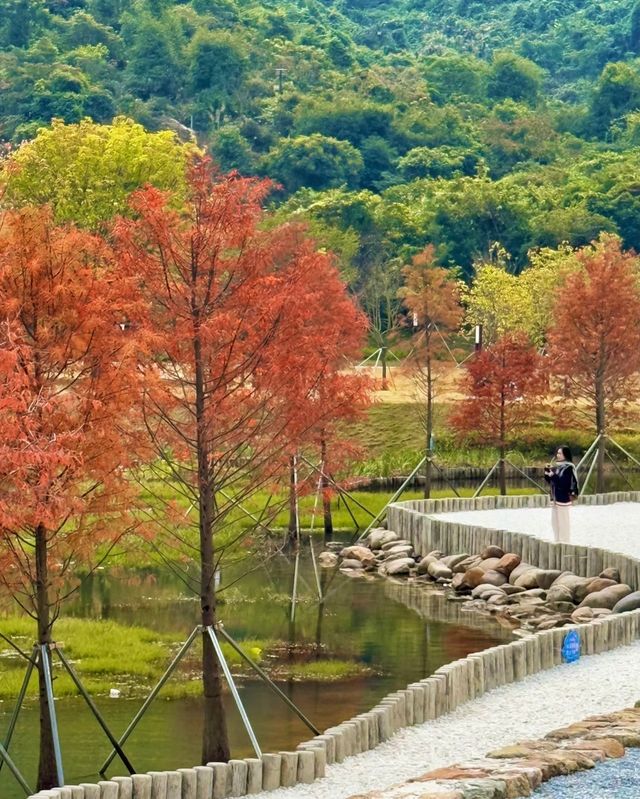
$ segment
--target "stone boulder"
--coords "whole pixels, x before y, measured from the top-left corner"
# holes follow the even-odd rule
[[[598,577],[583,585],[577,586],[574,592],[575,599],[578,603],[583,601],[587,595],[594,593],[617,583],[611,579]]]
[[[331,568],[335,567],[338,563],[338,558],[337,554],[329,551],[322,551],[318,556],[318,561],[319,565],[323,568]]]
[[[516,579],[514,584],[518,587],[521,587],[525,589],[532,589],[538,587],[537,577],[540,570],[534,567],[529,567],[529,569],[523,573]]]
[[[565,571],[554,581],[553,585],[567,585],[573,592],[579,586],[588,584],[594,577],[581,577],[573,573],[574,572]]]
[[[352,558],[347,558],[342,560],[341,564],[341,568],[346,569],[363,569],[364,567],[363,563],[355,558],[351,559]]]
[[[417,574],[427,574],[429,564],[438,562],[438,559],[430,555],[427,555],[418,562],[417,569]]]
[[[547,600],[549,603],[566,602],[574,603],[574,598],[573,592],[570,587],[563,584],[553,584],[547,592]]]
[[[525,562],[521,562],[510,574],[509,579],[510,584],[515,584],[516,580],[525,573],[535,567]]]
[[[472,590],[471,595],[474,599],[485,599],[485,595],[490,594],[499,594],[504,596],[504,592],[501,587],[485,583],[483,583],[478,586]]]
[[[457,565],[469,557],[469,555],[465,553],[461,554],[441,557],[441,561],[446,565],[453,571]]]
[[[509,583],[505,583],[501,588],[506,594],[510,595],[522,593],[526,589],[512,585]]]
[[[479,565],[482,559],[478,556],[469,556],[458,563],[451,569],[456,573],[463,573]]]
[[[501,559],[505,552],[501,548],[495,545],[489,545],[481,552],[480,556],[482,560],[493,558]]]
[[[546,592],[542,589],[538,588],[534,588],[521,592],[525,595],[531,597],[535,597],[545,599],[546,597]]]
[[[618,583],[621,581],[620,574],[618,569],[614,567],[608,567],[601,572],[599,576],[601,578],[610,579]]]
[[[548,590],[562,573],[561,570],[545,569],[540,571],[537,577],[538,586],[543,589]]]
[[[413,559],[411,552],[406,550],[406,548],[402,548],[401,550],[397,551],[392,551],[385,553],[382,560],[386,563],[400,559],[409,558]]]
[[[390,549],[383,550],[384,557],[387,558],[400,555],[409,557],[413,555],[413,547],[409,544],[398,544],[389,548]]]
[[[383,528],[374,528],[369,534],[367,541],[369,547],[373,550],[381,548],[382,544],[391,539],[385,538],[390,532]]]
[[[427,573],[435,580],[450,580],[453,576],[451,569],[441,561],[434,561],[428,564]]]
[[[554,615],[543,619],[535,623],[536,630],[542,631],[563,626],[567,620],[566,615],[556,614]]]
[[[514,553],[507,553],[501,557],[495,567],[495,571],[503,574],[508,578],[512,572],[521,562],[521,557]]]
[[[573,602],[565,601],[559,601],[547,606],[552,610],[563,613],[567,614],[567,618],[573,613],[576,608],[575,604]]]
[[[482,559],[479,565],[484,571],[494,570],[500,560],[499,558],[488,558],[486,559]]]
[[[634,610],[640,608],[640,591],[636,591],[627,595],[616,603],[613,608],[613,613],[622,613]]]
[[[387,563],[385,563],[383,567],[388,575],[397,575],[408,574],[415,565],[415,561],[411,558],[400,558]]]
[[[592,608],[588,607],[583,607],[575,610],[571,615],[571,619],[576,623],[583,623],[590,622],[594,617],[594,612]]]
[[[465,574],[460,572],[456,572],[453,576],[451,586],[456,592],[464,592],[468,591],[469,587],[465,582]]]
[[[483,582],[490,585],[497,586],[501,586],[507,582],[507,577],[502,573],[492,569],[485,572]]]
[[[383,542],[380,548],[384,551],[387,551],[392,548],[399,545],[410,546],[409,542],[405,540],[400,538],[394,533],[395,538],[387,541]]]
[[[367,547],[359,545],[354,545],[343,548],[340,552],[340,556],[344,559],[355,559],[361,562],[365,566],[372,566],[375,562],[375,557],[371,550]]]
[[[617,584],[588,595],[578,607],[583,607],[602,608],[612,610],[615,606],[621,600],[632,593],[631,588],[625,584]]]
[[[372,549],[381,549],[385,545],[400,540],[399,536],[396,532],[387,530],[387,531],[382,532],[381,536],[377,537],[375,541],[376,545],[374,546],[373,541],[372,543],[370,539],[370,545]]]
[[[463,584],[472,589],[484,582],[485,572],[479,565],[470,569],[464,573],[464,577]]]

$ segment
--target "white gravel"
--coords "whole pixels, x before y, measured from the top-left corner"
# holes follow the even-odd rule
[[[608,505],[578,505],[571,508],[571,543],[587,546],[602,547],[612,551],[640,558],[640,503],[630,502],[621,502]],[[434,518],[445,519],[455,523],[470,524],[494,529],[525,533],[547,540],[553,540],[550,508],[522,508],[520,509],[507,509],[459,512],[435,515]]]
[[[496,689],[440,718],[402,731],[376,749],[327,768],[326,778],[309,784],[257,794],[265,799],[345,799],[355,794],[388,787],[434,769],[486,754],[493,749],[523,740],[541,737],[553,729],[581,720],[590,715],[609,712],[633,705],[640,697],[640,679],[639,675],[640,642],[598,655],[585,657],[573,664],[565,664],[529,677],[520,682]]]

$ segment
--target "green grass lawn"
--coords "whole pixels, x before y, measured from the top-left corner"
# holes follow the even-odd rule
[[[54,626],[54,637],[90,694],[105,695],[112,688],[118,688],[125,697],[146,695],[156,683],[183,642],[175,640],[175,635],[163,634],[138,626],[128,626],[105,620],[98,621],[63,617]],[[368,673],[367,668],[357,663],[328,656],[308,663],[286,662],[286,645],[279,641],[252,639],[239,642],[240,648],[277,679],[311,680],[315,681],[344,679]],[[178,698],[201,694],[200,669],[201,643],[197,640],[162,692],[163,698]],[[7,644],[0,639],[0,701],[14,701],[24,680],[26,662]],[[0,617],[0,631],[24,650],[30,653],[35,633],[35,624],[30,618],[13,616]],[[75,696],[79,692],[55,655],[53,659],[54,691],[57,697]],[[222,649],[234,675],[255,678],[255,675],[238,653],[223,641]],[[37,678],[34,670],[30,680],[27,697],[37,697]]]

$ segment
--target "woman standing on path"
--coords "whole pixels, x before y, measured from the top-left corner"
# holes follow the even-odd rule
[[[545,467],[544,472],[545,480],[550,483],[550,488],[552,511],[552,527],[555,541],[568,543],[570,539],[570,508],[574,500],[578,497],[579,491],[576,470],[572,460],[572,454],[569,446],[560,446],[556,453],[556,462]]]

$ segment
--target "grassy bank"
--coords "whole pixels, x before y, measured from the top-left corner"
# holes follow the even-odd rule
[[[182,643],[173,635],[163,634],[141,627],[126,626],[112,622],[69,618],[59,620],[55,627],[55,638],[79,675],[86,689],[93,695],[107,695],[112,688],[118,689],[123,697],[145,696],[157,682]],[[253,639],[239,642],[242,649],[276,680],[329,681],[352,678],[370,673],[369,669],[356,662],[331,657],[328,653],[317,658],[307,651],[293,650],[283,641]],[[164,698],[179,698],[199,695],[201,691],[200,674],[200,642],[196,643],[160,694]],[[0,640],[0,701],[11,702],[17,696],[24,678],[26,662],[7,644]],[[0,630],[26,652],[30,652],[35,632],[33,622],[27,618],[15,616],[0,617]],[[54,657],[54,692],[57,697],[76,696],[77,690],[68,674]],[[234,675],[243,679],[256,678],[238,653],[223,642],[222,649]],[[37,678],[32,674],[27,694],[30,698],[37,696]]]
[[[359,445],[363,454],[361,462],[355,465],[351,472],[372,477],[382,477],[408,473],[419,461],[423,454],[425,436],[418,403],[379,402],[370,408],[364,418],[346,427],[343,434],[349,440]],[[550,417],[538,424],[523,428],[511,444],[512,459],[519,465],[542,466],[560,443],[568,443],[576,453],[584,452],[595,438],[595,432],[573,428],[559,429],[556,421]],[[470,467],[490,467],[498,457],[497,449],[487,446],[473,445],[459,441],[446,422],[454,404],[452,401],[435,405],[435,455],[441,466]],[[636,457],[640,457],[640,431],[630,427],[612,434],[615,439]]]

